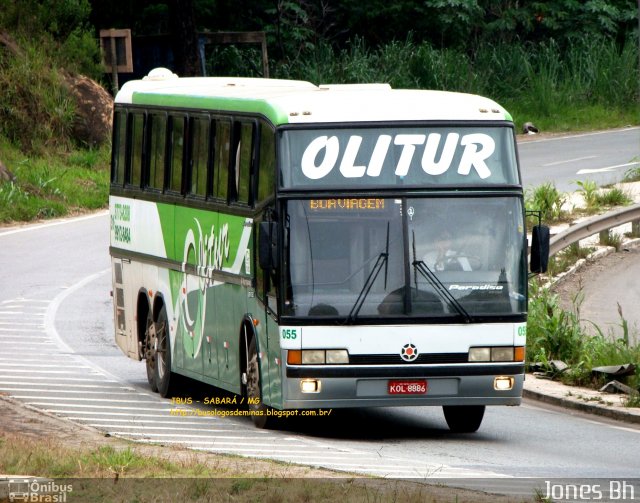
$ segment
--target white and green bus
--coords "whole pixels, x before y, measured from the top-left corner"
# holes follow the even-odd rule
[[[171,394],[180,375],[244,396],[255,425],[265,427],[280,411],[327,408],[440,405],[453,431],[477,431],[487,405],[518,405],[521,401],[526,337],[528,253],[523,196],[512,117],[490,99],[466,94],[418,90],[393,90],[387,85],[316,85],[299,81],[233,78],[181,78],[161,68],[142,80],[125,83],[115,100],[110,204],[115,331],[116,344],[132,359],[145,359],[149,385],[163,396]],[[539,273],[546,265],[549,231],[537,225],[531,255],[532,270]]]

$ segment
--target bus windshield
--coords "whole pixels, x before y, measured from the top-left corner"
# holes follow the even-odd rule
[[[341,187],[357,188],[368,187],[454,186],[467,185],[514,185],[519,183],[513,131],[511,126],[484,126],[461,126],[387,127],[284,130],[281,139],[280,186],[285,189]]]
[[[520,198],[515,196],[491,197],[349,198],[288,200],[285,218],[285,293],[283,315],[298,318],[322,316],[335,318],[350,322],[364,318],[403,318],[428,319],[459,318],[463,321],[524,314],[526,309],[526,255],[523,214]]]

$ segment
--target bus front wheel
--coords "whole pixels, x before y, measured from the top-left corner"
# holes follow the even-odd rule
[[[255,336],[251,338],[247,352],[247,362],[246,391],[249,411],[254,425],[259,428],[269,428],[272,423],[272,419],[268,414],[268,407],[262,402],[262,387],[258,357],[256,345],[256,340]]]
[[[485,410],[485,406],[443,406],[443,410],[446,421],[451,431],[457,433],[472,433],[478,430],[482,422]]]

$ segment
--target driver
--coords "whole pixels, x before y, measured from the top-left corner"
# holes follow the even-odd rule
[[[433,249],[424,256],[423,260],[431,270],[442,271],[461,271],[472,271],[471,265],[465,254],[459,252],[453,244],[451,233],[445,228],[437,237],[433,243]]]

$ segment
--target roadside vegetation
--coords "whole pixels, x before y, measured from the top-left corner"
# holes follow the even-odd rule
[[[53,439],[34,439],[12,434],[4,436],[0,435],[0,474],[22,474],[37,473],[38,477],[55,479],[56,488],[50,494],[34,493],[38,501],[57,501],[126,502],[221,501],[244,502],[266,501],[274,503],[288,501],[317,502],[372,503],[394,501],[429,503],[448,501],[462,503],[498,501],[510,502],[509,498],[442,486],[419,484],[409,481],[388,480],[360,477],[348,477],[346,473],[338,477],[328,471],[310,478],[303,478],[301,474],[302,467],[292,467],[278,462],[257,462],[248,470],[242,470],[244,460],[222,455],[205,457],[179,450],[163,448],[161,452],[153,448],[124,447],[121,442],[114,446],[107,443],[93,447],[68,447]],[[533,496],[521,501],[535,501]]]
[[[547,275],[530,279],[530,292],[527,349],[527,362],[531,365],[540,366],[550,374],[568,384],[599,388],[605,384],[602,374],[592,373],[595,367],[634,363],[637,367],[635,375],[626,378],[626,385],[640,391],[640,345],[633,344],[629,326],[619,305],[618,309],[619,323],[615,330],[611,330],[607,333],[594,323],[583,320],[580,315],[581,293],[577,291],[572,300],[572,308],[568,310],[562,306],[550,280],[574,266],[579,260],[588,258],[597,248],[589,246],[581,247],[578,243],[574,243],[550,258]],[[569,195],[559,192],[551,182],[532,189],[526,195],[526,208],[541,210],[543,221],[548,224],[569,223],[578,217],[607,211],[613,207],[631,204],[632,200],[628,193],[620,186],[600,187],[593,181],[577,181],[577,192],[582,198],[583,204],[567,209]],[[620,250],[623,242],[623,235],[609,232],[600,237],[600,244]],[[640,181],[640,168],[634,168],[625,173],[624,182]],[[626,406],[640,407],[640,393],[626,397]],[[570,366],[566,371],[557,372],[552,362],[559,359]],[[586,323],[593,329],[587,331]]]
[[[566,310],[560,304],[558,296],[551,289],[541,285],[536,279],[531,282],[527,339],[527,361],[531,364],[539,364],[552,375],[567,384],[598,388],[606,384],[602,375],[592,372],[595,367],[640,363],[640,346],[632,344],[628,324],[619,306],[619,333],[617,337],[610,333],[606,333],[594,323],[595,335],[590,335],[584,328],[580,315],[580,292],[573,298],[573,310]],[[639,389],[640,383],[640,371],[636,370],[636,374],[626,378],[626,384],[632,388]],[[566,371],[556,372],[551,362],[558,359],[570,366]],[[626,406],[640,406],[637,393],[627,397]]]
[[[87,149],[58,150],[51,152],[44,152],[40,155],[23,153],[4,140],[0,140],[0,147],[5,163],[10,166],[15,179],[0,183],[0,223],[21,222],[58,217],[76,214],[105,207],[108,190],[108,173],[109,151],[106,146],[96,150]]]

